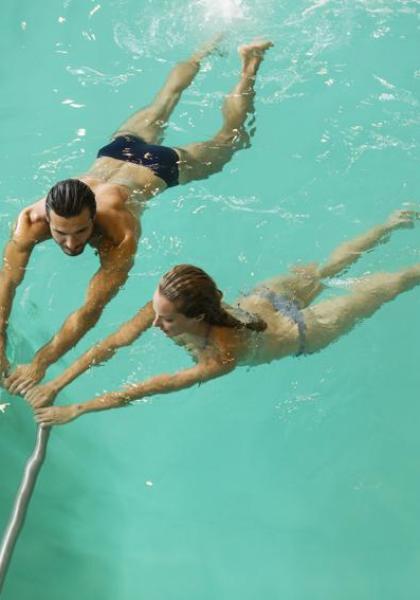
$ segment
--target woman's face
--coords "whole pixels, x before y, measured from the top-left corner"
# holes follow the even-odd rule
[[[192,333],[197,325],[198,320],[189,318],[176,310],[175,304],[170,301],[161,294],[158,288],[153,295],[153,307],[155,314],[153,325],[160,328],[164,333],[170,337],[178,336],[184,333]]]

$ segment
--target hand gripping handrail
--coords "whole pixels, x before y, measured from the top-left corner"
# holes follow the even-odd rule
[[[23,526],[28,507],[36,482],[39,473],[44,460],[51,427],[44,427],[39,425],[37,429],[37,435],[36,444],[33,452],[26,465],[22,481],[15,500],[14,507],[4,534],[0,549],[0,594],[16,541]]]

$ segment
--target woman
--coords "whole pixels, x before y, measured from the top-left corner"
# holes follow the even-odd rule
[[[258,364],[287,356],[313,353],[328,345],[354,326],[360,319],[370,316],[384,303],[420,283],[420,264],[392,274],[380,273],[362,278],[355,283],[351,293],[309,306],[323,288],[322,279],[337,275],[358,259],[361,253],[384,241],[393,230],[404,227],[411,227],[420,214],[412,211],[400,211],[390,216],[385,224],[376,227],[357,238],[340,246],[323,266],[296,267],[291,275],[276,277],[258,286],[236,302],[234,308],[222,302],[222,295],[215,283],[203,270],[190,265],[178,265],[162,277],[151,301],[116,332],[88,351],[55,380],[32,389],[25,396],[35,410],[36,421],[46,426],[65,423],[85,413],[124,406],[131,401],[153,395],[176,391],[228,373],[239,364]],[[157,326],[169,337],[189,351],[197,365],[172,375],[164,374],[114,392],[106,393],[87,402],[60,407],[48,407],[57,393],[85,370],[110,358],[117,348],[130,344],[151,326]]]

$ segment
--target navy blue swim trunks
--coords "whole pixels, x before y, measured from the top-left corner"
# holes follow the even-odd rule
[[[178,156],[174,149],[165,146],[149,144],[145,142],[142,138],[132,135],[122,135],[116,137],[108,144],[99,150],[97,157],[109,157],[143,166],[149,168],[170,187],[177,185],[179,183]]]

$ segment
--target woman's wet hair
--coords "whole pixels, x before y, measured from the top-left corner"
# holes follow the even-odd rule
[[[174,303],[178,311],[188,318],[202,318],[207,324],[233,328],[245,328],[255,331],[264,331],[267,326],[263,320],[257,317],[250,322],[243,322],[231,315],[222,305],[222,292],[218,289],[214,280],[203,270],[192,265],[182,264],[176,266],[164,275],[159,282],[159,291],[165,298]]]
[[[46,198],[46,211],[48,215],[51,210],[58,215],[65,218],[73,217],[79,215],[87,207],[92,218],[96,215],[96,203],[95,196],[90,187],[83,182],[77,179],[68,179],[56,183],[49,191]]]

